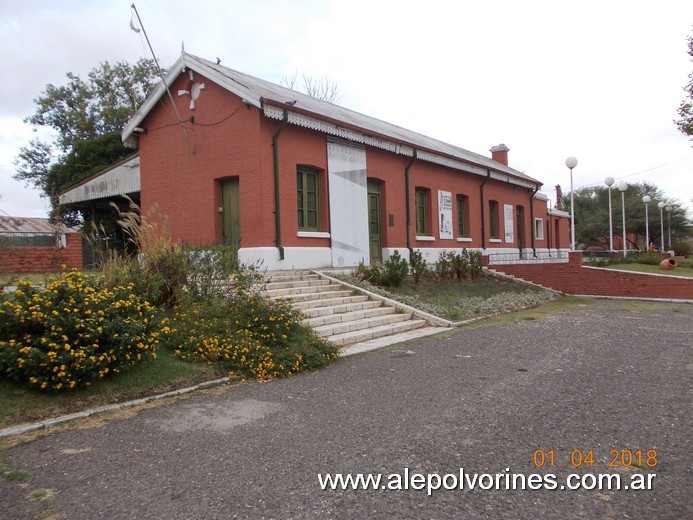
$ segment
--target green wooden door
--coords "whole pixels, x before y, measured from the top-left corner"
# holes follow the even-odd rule
[[[369,234],[370,254],[370,261],[371,265],[382,260],[381,218],[380,184],[376,181],[368,180],[368,187]]]
[[[240,245],[240,220],[239,197],[239,186],[238,179],[226,179],[221,182],[221,213],[222,243],[235,246],[237,249]]]

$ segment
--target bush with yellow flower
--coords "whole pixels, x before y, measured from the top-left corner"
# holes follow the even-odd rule
[[[258,289],[262,278],[255,269],[241,266],[232,276],[228,287],[211,294],[205,302],[191,302],[177,309],[162,330],[162,344],[170,347],[175,355],[183,360],[209,362],[222,365],[231,375],[261,379],[283,377],[307,369],[314,369],[328,364],[337,357],[337,347],[320,337],[310,328],[301,323],[302,315],[287,302],[267,299]]]
[[[103,278],[71,271],[48,280],[45,288],[35,287],[32,283],[20,280],[16,291],[0,297],[0,375],[18,382],[25,382],[40,390],[62,390],[88,386],[94,381],[126,370],[145,359],[156,356],[156,348],[159,341],[157,310],[134,293],[132,285],[106,287]]]

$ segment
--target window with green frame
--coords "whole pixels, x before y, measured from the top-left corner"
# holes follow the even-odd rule
[[[494,200],[489,200],[489,231],[491,239],[500,239],[499,216],[499,206],[498,202]]]
[[[469,237],[469,198],[465,195],[457,194],[457,233],[458,237]]]
[[[298,230],[319,231],[320,223],[319,192],[319,171],[310,168],[300,167],[297,170],[297,195],[298,217]]]
[[[416,188],[415,193],[416,215],[416,233],[420,236],[425,236],[429,234],[429,190],[424,188]]]

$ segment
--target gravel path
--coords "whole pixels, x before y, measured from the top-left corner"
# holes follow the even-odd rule
[[[693,306],[597,301],[565,313],[511,324],[469,328],[342,360],[321,371],[266,383],[251,383],[202,392],[186,399],[138,410],[96,426],[67,429],[3,451],[0,458],[10,468],[31,472],[31,480],[22,484],[0,480],[0,518],[132,519],[317,518],[539,518],[632,519],[693,518],[691,487],[691,387]],[[483,489],[427,490],[321,490],[318,473],[381,473],[387,486],[391,474],[435,473],[459,475],[460,467],[467,473],[511,475],[555,474],[558,489],[569,474],[616,473],[627,483],[635,473],[651,480],[652,490]],[[656,450],[657,464],[654,468],[609,468],[611,450]],[[536,449],[553,450],[555,467],[536,468],[532,458]],[[593,466],[571,467],[569,458],[592,451]]]

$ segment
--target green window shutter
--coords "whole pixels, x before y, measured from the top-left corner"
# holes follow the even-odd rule
[[[428,224],[428,190],[422,189],[416,189],[416,231],[417,235],[424,236],[428,234],[429,225]]]
[[[319,231],[320,225],[319,172],[305,168],[299,168],[297,172],[297,186],[298,226],[299,230]]]
[[[458,237],[469,237],[468,222],[468,214],[469,209],[468,204],[468,197],[464,195],[457,195],[458,222],[457,231]]]

